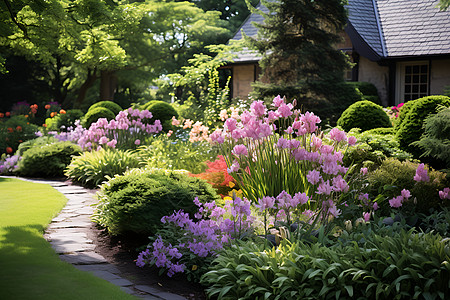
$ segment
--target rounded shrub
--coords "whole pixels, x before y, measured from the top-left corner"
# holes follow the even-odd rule
[[[105,118],[109,121],[115,118],[115,114],[110,110],[106,108],[102,107],[98,107],[92,109],[87,112],[83,119],[82,123],[85,128],[89,128],[91,124],[97,121],[97,120],[101,118]]]
[[[187,213],[194,214],[197,209],[193,201],[196,197],[203,203],[221,199],[212,187],[205,181],[175,171],[134,169],[127,172],[123,175],[117,175],[102,185],[98,193],[99,203],[93,216],[93,220],[107,229],[110,234],[115,235],[129,233],[136,233],[147,236],[153,234],[161,226],[161,218],[166,215],[170,215],[175,211],[182,209]]]
[[[360,128],[362,132],[374,128],[387,127],[385,128],[392,127],[390,120],[388,116],[384,111],[381,106],[367,100],[362,100],[364,101],[359,101],[351,105],[342,113],[341,117],[337,120],[337,125],[342,127],[346,132],[353,128]]]
[[[94,104],[90,106],[89,110],[94,109],[98,107],[102,107],[106,108],[110,110],[116,115],[121,111],[123,110],[121,106],[118,104],[114,102],[110,101],[99,101],[101,102],[94,103]]]
[[[395,131],[393,127],[383,127],[379,128],[374,128],[366,131],[364,132],[368,134],[385,135],[391,135],[395,134]]]
[[[37,147],[33,147],[25,151],[18,165],[18,172],[21,176],[38,177],[60,177],[64,176],[64,170],[70,163],[73,155],[79,155],[82,151],[80,147],[70,142],[59,142],[55,143]]]
[[[139,166],[139,161],[136,155],[130,151],[124,151],[112,149],[103,149],[99,151],[85,152],[79,156],[75,156],[65,170],[65,175],[72,180],[81,184],[86,187],[93,188],[99,185],[109,177],[113,177],[115,175],[120,175],[129,169],[135,168]]]
[[[394,125],[394,129],[397,130],[399,129],[402,124],[404,119],[416,102],[418,100],[412,100],[405,102],[401,107],[399,111],[398,116],[395,120]]]
[[[173,106],[168,103],[163,101],[153,100],[143,105],[142,108],[144,110],[148,110],[152,113],[153,117],[152,120],[160,120],[163,127],[163,130],[167,131],[168,130],[172,127],[171,122],[172,117],[174,116],[178,119],[178,113]]]
[[[439,105],[450,107],[450,98],[446,96],[428,96],[415,100],[413,105],[409,110],[399,126],[396,135],[402,149],[411,153],[418,158],[422,153],[421,149],[417,146],[410,144],[419,140],[424,132],[423,125],[424,121],[429,115],[438,113],[437,109]]]
[[[36,147],[40,147],[54,143],[58,142],[58,138],[57,140],[54,136],[45,135],[44,136],[29,140],[20,144],[17,150],[16,154],[22,156],[25,152],[31,148]]]

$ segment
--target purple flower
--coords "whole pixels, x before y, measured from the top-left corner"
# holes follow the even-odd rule
[[[402,206],[403,197],[402,196],[398,196],[390,200],[389,201],[390,206],[394,208],[397,208]]]
[[[246,146],[242,144],[238,144],[240,145],[237,145],[233,148],[232,153],[237,156],[242,156],[240,155],[247,156],[248,154],[248,152]]]
[[[314,185],[318,183],[320,181],[321,177],[320,172],[316,170],[312,170],[310,171],[309,171],[306,177],[307,177],[308,182]]]
[[[419,164],[416,170],[416,175],[415,173],[414,180],[417,182],[423,181],[425,182],[429,182],[429,177],[423,163]]]

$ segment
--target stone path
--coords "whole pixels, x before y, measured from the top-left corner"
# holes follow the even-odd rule
[[[178,295],[162,291],[154,287],[143,285],[137,285],[127,279],[122,277],[118,268],[113,265],[108,263],[106,259],[100,255],[94,252],[96,245],[87,237],[87,233],[91,224],[90,218],[94,210],[92,206],[96,201],[94,198],[94,191],[77,186],[69,185],[61,181],[37,180],[29,180],[33,182],[48,184],[63,194],[68,200],[66,205],[59,214],[49,225],[44,235],[46,239],[60,256],[61,259],[72,264],[80,270],[89,272],[118,286],[124,291],[132,295],[145,299],[154,300],[158,299],[177,300],[187,299]]]

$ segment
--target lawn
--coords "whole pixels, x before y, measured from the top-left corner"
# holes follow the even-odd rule
[[[0,178],[0,298],[5,299],[123,299],[136,299],[123,292],[117,287],[104,280],[87,273],[78,270],[71,265],[62,261],[43,237],[43,232],[52,219],[65,205],[66,199],[63,195],[48,185],[34,183],[8,178]]]

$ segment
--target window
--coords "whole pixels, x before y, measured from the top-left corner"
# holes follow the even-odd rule
[[[399,80],[397,81],[399,85],[398,90],[397,104],[403,102],[417,99],[429,95],[429,66],[428,62],[410,62],[408,63],[403,63],[399,65],[400,71],[398,74]]]

